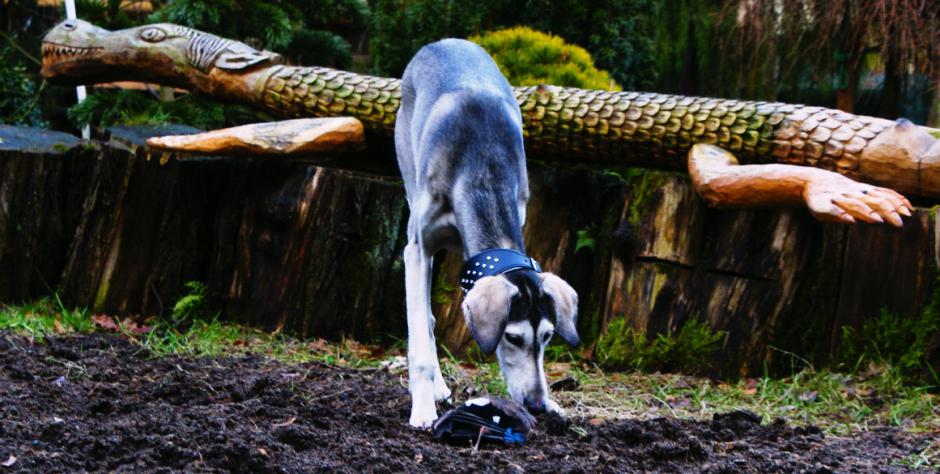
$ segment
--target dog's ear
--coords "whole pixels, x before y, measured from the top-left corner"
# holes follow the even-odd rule
[[[561,338],[570,345],[575,346],[579,344],[580,339],[577,333],[576,325],[578,304],[578,296],[575,290],[566,282],[552,273],[546,272],[538,274],[542,281],[542,292],[552,299],[556,318],[556,329]]]
[[[471,334],[484,354],[489,355],[495,350],[504,332],[508,318],[512,298],[519,293],[519,289],[502,275],[484,277],[476,281],[472,289],[465,295],[462,305],[464,315]]]

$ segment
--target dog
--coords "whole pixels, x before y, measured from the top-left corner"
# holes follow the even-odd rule
[[[543,365],[544,349],[555,332],[571,346],[580,343],[576,328],[578,299],[576,291],[558,276],[543,271],[525,252],[522,232],[529,193],[520,109],[510,86],[491,57],[480,47],[466,40],[446,39],[421,48],[405,69],[401,89],[401,104],[395,123],[395,147],[410,211],[404,252],[408,335],[409,388],[412,404],[409,424],[420,429],[430,427],[437,417],[435,401],[448,399],[451,394],[441,373],[434,336],[434,319],[430,305],[433,255],[442,248],[462,252],[465,262],[459,276],[464,295],[462,309],[470,333],[485,355],[495,352],[511,398],[534,413],[562,411],[549,397]]]

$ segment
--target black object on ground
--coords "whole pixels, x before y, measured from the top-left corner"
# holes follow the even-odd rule
[[[492,442],[509,445],[520,445],[525,442],[527,433],[535,426],[536,420],[523,407],[511,400],[497,397],[482,397],[469,400],[460,406],[447,412],[435,422],[432,430],[433,438],[459,443],[469,441],[476,447],[483,441]]]

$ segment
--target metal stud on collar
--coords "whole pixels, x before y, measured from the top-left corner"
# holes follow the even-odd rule
[[[520,269],[531,269],[537,272],[541,272],[541,268],[536,260],[520,252],[509,249],[487,249],[468,259],[463,265],[460,272],[459,283],[464,293],[468,292],[474,285],[476,281],[483,277],[497,275]]]

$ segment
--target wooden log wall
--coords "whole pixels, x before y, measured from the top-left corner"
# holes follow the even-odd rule
[[[220,158],[178,161],[171,156],[153,156],[143,143],[147,136],[193,129],[114,128],[102,140],[84,143],[67,134],[0,126],[0,302],[17,303],[56,292],[67,304],[88,307],[96,312],[166,316],[190,280],[205,281],[224,318],[308,337],[401,338],[405,335],[402,253],[407,209],[400,180],[352,173],[294,162]],[[822,362],[838,352],[842,325],[858,327],[884,310],[917,318],[932,298],[936,273],[933,216],[930,209],[919,209],[900,231],[887,226],[819,224],[804,210],[721,211],[707,208],[693,192],[685,174],[639,170],[557,170],[531,164],[530,178],[533,194],[524,231],[528,250],[548,270],[560,274],[578,290],[581,304],[579,326],[586,354],[611,321],[620,318],[648,335],[677,330],[693,316],[707,321],[713,329],[727,332],[713,365],[724,375],[752,374],[780,365],[786,350]],[[458,354],[471,343],[459,309],[460,295],[453,281],[461,257],[440,254],[434,292],[438,339]]]

